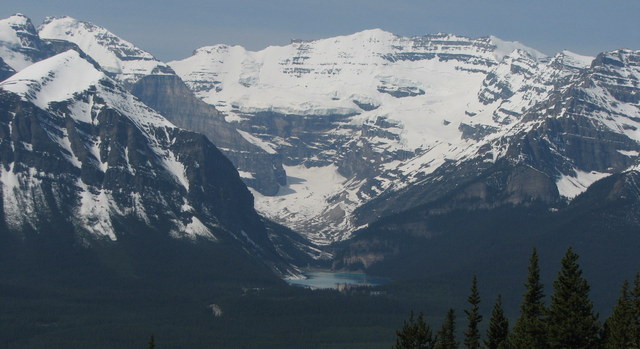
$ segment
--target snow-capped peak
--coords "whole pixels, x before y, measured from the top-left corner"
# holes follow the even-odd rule
[[[17,94],[26,100],[45,110],[49,109],[51,103],[67,101],[85,92],[95,88],[100,96],[109,107],[127,116],[142,129],[146,129],[150,127],[161,127],[176,128],[173,124],[126,92],[112,80],[73,50],[72,49],[36,63],[15,74],[1,83],[0,88]],[[91,109],[87,106],[80,106],[80,102],[74,101],[78,110],[72,111],[70,116],[86,123],[92,123]]]
[[[524,51],[531,55],[533,57],[539,60],[548,57],[544,53],[527,46],[517,41],[506,41],[492,35],[489,38],[490,43],[496,47],[494,53],[496,60],[500,61],[505,56],[517,49]]]
[[[333,40],[337,41],[341,40],[348,39],[354,40],[362,42],[381,41],[391,41],[398,37],[397,35],[379,28],[375,28],[371,29],[367,29],[353,34],[335,37],[321,40]]]
[[[67,100],[75,94],[86,90],[91,86],[96,84],[106,76],[95,68],[92,64],[80,57],[79,53],[73,50],[69,50],[30,66],[17,73],[0,84],[1,88],[18,94],[45,110],[51,102]]]
[[[29,18],[19,13],[0,21],[0,40],[5,44],[11,44],[23,47],[30,43],[21,38],[21,34],[35,35],[35,29]]]
[[[34,60],[31,54],[38,50],[41,44],[40,39],[37,34],[35,28],[28,17],[21,14],[16,14],[8,18],[0,20],[0,55],[7,64],[17,71],[22,69],[32,64]]]
[[[80,21],[71,17],[48,17],[39,28],[39,36],[45,39],[54,39],[70,41],[74,43],[101,65],[103,69],[117,79],[127,84],[135,83],[140,77],[152,74],[173,74],[172,70],[164,63],[157,60],[154,56],[119,37],[102,27],[86,22]]]
[[[583,69],[590,66],[595,57],[591,56],[581,55],[567,50],[563,50],[554,57],[561,59],[563,64],[570,67]]]

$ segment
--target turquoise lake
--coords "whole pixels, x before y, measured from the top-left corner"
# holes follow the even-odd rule
[[[338,285],[367,286],[375,286],[384,284],[391,281],[388,279],[369,276],[364,273],[351,272],[312,271],[314,272],[305,272],[303,273],[308,279],[290,279],[286,280],[289,284],[316,289],[326,289],[331,288],[336,289]]]

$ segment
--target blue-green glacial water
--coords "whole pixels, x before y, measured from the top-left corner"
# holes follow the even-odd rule
[[[364,273],[358,272],[343,272],[321,271],[311,271],[302,273],[308,278],[304,279],[290,279],[286,280],[289,284],[316,289],[326,289],[331,288],[336,289],[339,285],[362,286],[375,286],[384,284],[390,282],[390,280],[385,278],[368,276]]]

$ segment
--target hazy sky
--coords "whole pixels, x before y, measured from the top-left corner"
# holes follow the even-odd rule
[[[364,29],[379,28],[401,35],[420,35],[439,32],[453,33],[473,37],[494,35],[506,40],[518,41],[549,54],[565,49],[584,54],[594,55],[601,51],[622,48],[640,49],[640,0],[377,0],[183,0],[179,1],[171,0],[0,0],[0,15],[3,19],[16,12],[24,13],[38,26],[46,16],[67,15],[100,25],[164,60],[180,59],[188,56],[198,47],[222,43],[237,44],[256,50],[267,46],[288,44],[291,39],[315,39],[353,33]]]

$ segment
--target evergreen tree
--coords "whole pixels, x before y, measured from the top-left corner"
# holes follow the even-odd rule
[[[498,295],[496,302],[494,306],[490,320],[489,327],[487,331],[487,338],[484,343],[487,349],[498,349],[506,346],[505,342],[509,333],[509,323],[503,311],[502,304],[502,300],[500,295]]]
[[[155,349],[155,342],[154,335],[151,335],[149,340],[148,347],[150,349]]]
[[[448,312],[444,322],[441,329],[436,336],[436,340],[435,349],[458,349],[458,344],[455,337],[455,312],[452,308]]]
[[[539,349],[546,348],[546,332],[545,317],[546,309],[543,301],[544,297],[544,287],[540,279],[540,272],[537,251],[534,247],[531,255],[527,279],[525,285],[526,290],[523,296],[523,300],[520,307],[520,316],[516,322],[511,336],[509,336],[509,341],[513,347],[521,349]]]
[[[412,311],[408,322],[405,319],[403,329],[396,331],[397,337],[397,341],[393,348],[396,349],[433,349],[435,344],[435,339],[433,338],[431,329],[425,324],[423,313],[420,313],[417,318],[414,319],[414,315]]]
[[[605,340],[604,347],[607,349],[622,349],[633,348],[635,319],[634,318],[634,305],[629,293],[629,283],[625,280],[621,290],[621,294],[616,305],[613,310],[612,314],[606,322]]]
[[[562,266],[557,278],[554,282],[554,292],[549,310],[548,325],[548,336],[549,344],[552,349],[580,348],[591,349],[599,347],[599,325],[597,319],[597,315],[593,313],[593,305],[589,297],[590,288],[587,281],[583,278],[581,270],[577,262],[579,257],[570,247],[562,260]]]
[[[464,334],[465,335],[464,342],[465,347],[469,349],[480,349],[480,333],[478,327],[483,317],[479,313],[479,308],[480,298],[477,283],[477,278],[474,274],[472,281],[471,291],[467,301],[471,307],[465,310],[466,316],[467,314],[468,326]]]

